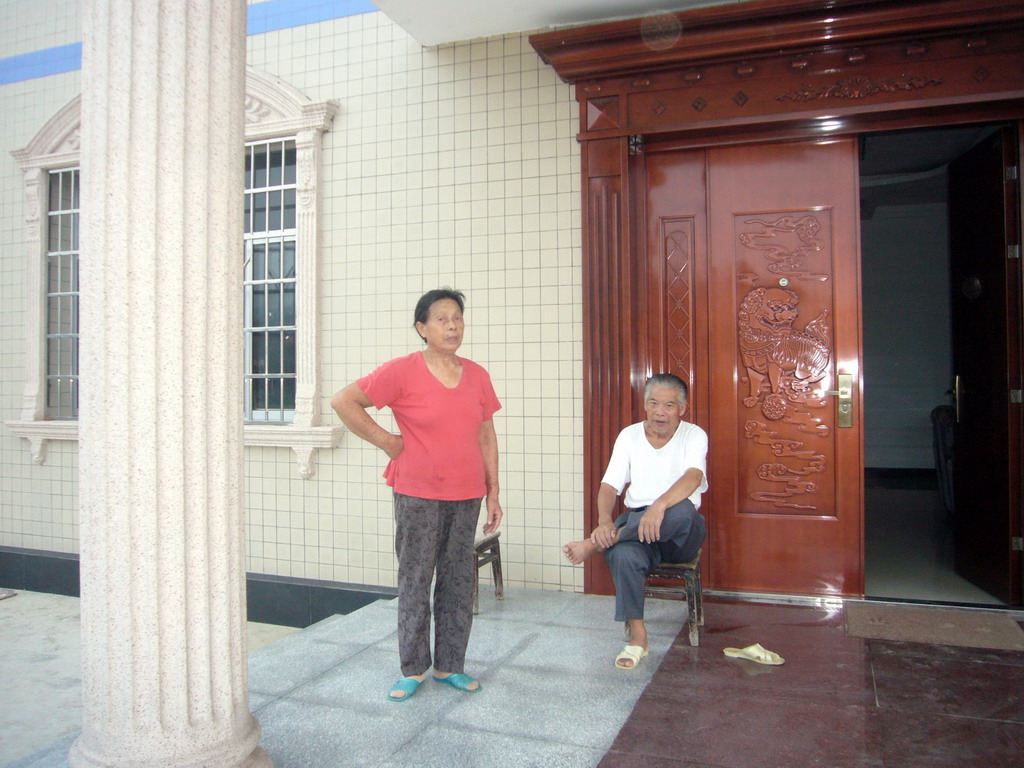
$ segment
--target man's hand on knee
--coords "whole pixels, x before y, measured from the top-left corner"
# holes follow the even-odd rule
[[[591,542],[603,550],[607,549],[616,543],[618,531],[614,523],[609,522],[597,526],[592,532],[590,538]]]
[[[646,543],[653,543],[660,540],[661,531],[661,527],[665,514],[665,508],[656,502],[650,505],[641,517],[638,529],[638,537],[641,542]]]

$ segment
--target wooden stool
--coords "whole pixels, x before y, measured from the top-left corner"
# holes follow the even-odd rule
[[[473,595],[473,614],[477,615],[479,611],[479,568],[491,564],[496,599],[502,600],[504,595],[499,537],[500,531],[489,534],[477,539],[474,546],[477,569]]]
[[[645,597],[658,597],[677,600],[685,600],[688,605],[688,614],[687,623],[691,647],[699,646],[699,627],[703,626],[702,593],[702,586],[700,566],[700,550],[692,561],[685,563],[663,563],[649,573],[648,580],[653,579],[669,580],[682,583],[669,586],[653,585],[645,582]],[[626,628],[626,639],[629,640],[628,622]]]

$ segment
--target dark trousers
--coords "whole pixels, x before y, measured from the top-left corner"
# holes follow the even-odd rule
[[[395,493],[396,551],[398,558],[398,629],[401,672],[406,677],[425,673],[431,666],[443,672],[460,673],[464,671],[465,655],[472,623],[473,590],[476,576],[474,540],[482,499],[451,501],[430,500]],[[433,662],[430,649],[430,629],[431,617],[430,584],[435,575],[433,613],[435,634]]]
[[[688,562],[696,556],[705,539],[706,528],[704,519],[688,498],[667,509],[661,527],[659,541],[652,543],[639,542],[638,527],[646,508],[628,510],[616,519],[615,524],[620,531],[618,541],[604,553],[612,574],[616,592],[615,622],[644,618],[644,583],[650,571],[663,562],[681,563]]]

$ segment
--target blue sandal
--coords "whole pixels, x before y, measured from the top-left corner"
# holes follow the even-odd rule
[[[387,696],[390,701],[397,702],[401,702],[410,698],[416,691],[422,682],[412,678],[401,678],[391,688]],[[397,691],[401,691],[405,693],[400,698],[390,695]]]
[[[443,678],[432,675],[433,680],[450,685],[456,689],[470,693],[476,693],[482,688],[477,680],[463,673],[455,673]],[[476,682],[478,686],[477,688],[468,688],[469,684]]]

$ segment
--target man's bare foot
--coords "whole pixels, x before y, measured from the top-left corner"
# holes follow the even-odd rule
[[[571,564],[579,564],[600,550],[600,548],[587,538],[586,540],[571,542],[563,545],[562,550]]]

